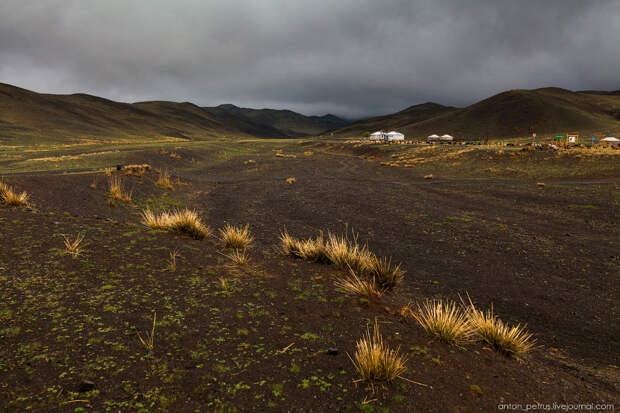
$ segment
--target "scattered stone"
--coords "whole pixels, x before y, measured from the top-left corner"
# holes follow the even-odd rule
[[[326,354],[334,356],[339,354],[339,352],[337,348],[329,348],[326,350]]]
[[[84,392],[88,392],[94,389],[96,387],[95,386],[94,382],[87,380],[82,380],[79,385],[78,388],[78,392],[82,393]]]

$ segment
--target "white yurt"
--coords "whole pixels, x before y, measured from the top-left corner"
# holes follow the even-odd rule
[[[432,142],[439,141],[440,139],[439,135],[433,134],[427,137],[427,142]]]
[[[388,141],[403,141],[405,137],[404,134],[394,131],[390,131],[392,132],[387,133],[385,139]]]
[[[379,131],[372,133],[369,135],[369,139],[372,140],[384,140],[384,132],[382,131]]]
[[[610,136],[602,139],[601,138],[601,142],[605,142],[605,144],[603,145],[612,146],[620,146],[620,139],[613,137]]]
[[[444,136],[443,134],[440,138],[441,141],[452,141],[454,140],[453,136],[446,134]]]

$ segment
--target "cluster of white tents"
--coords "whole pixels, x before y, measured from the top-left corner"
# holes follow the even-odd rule
[[[454,140],[454,137],[450,135],[446,134],[441,136],[434,134],[427,137],[427,142],[428,142],[449,141],[450,142]]]
[[[394,131],[393,131],[386,133],[382,131],[378,131],[369,135],[369,139],[372,140],[396,141],[403,141],[405,137],[404,134]]]

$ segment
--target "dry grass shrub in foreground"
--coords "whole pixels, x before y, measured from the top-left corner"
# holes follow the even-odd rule
[[[372,334],[369,326],[365,335],[357,342],[356,351],[353,357],[349,356],[361,378],[360,380],[368,382],[373,386],[377,383],[384,382],[390,383],[397,378],[402,378],[402,374],[406,371],[406,357],[399,355],[399,348],[395,349],[391,349],[385,344],[377,322],[375,319]]]
[[[280,235],[280,248],[284,254],[326,264],[333,264],[340,269],[350,269],[360,278],[365,277],[369,279],[374,279],[377,286],[380,290],[391,290],[403,280],[405,272],[401,268],[400,264],[393,265],[390,258],[379,258],[371,252],[366,245],[360,245],[354,233],[350,239],[347,234],[339,235],[328,232],[326,240],[322,234],[315,238],[303,240],[292,237],[285,229]]]
[[[82,244],[85,237],[85,233],[79,233],[73,241],[66,235],[63,235],[65,248],[64,254],[71,255],[75,260],[84,250],[84,245]]]
[[[224,242],[225,248],[238,249],[247,249],[254,239],[250,232],[248,223],[244,226],[235,227],[231,225],[227,225],[222,229],[219,230],[221,240]]]
[[[158,214],[148,209],[142,212],[142,223],[147,226],[153,229],[160,229],[187,234],[196,239],[203,239],[212,233],[210,228],[202,223],[196,211],[185,209],[184,210],[164,211]]]
[[[511,327],[495,316],[492,308],[485,312],[476,308],[470,300],[469,306],[467,310],[467,315],[476,335],[482,340],[501,353],[507,355],[519,355],[531,351],[535,346],[536,341],[533,337],[533,334],[527,331],[525,327],[519,324]]]
[[[131,202],[132,198],[132,194],[127,192],[123,189],[122,180],[120,176],[116,175],[111,177],[108,181],[109,189],[109,195],[111,199],[116,200],[123,202]]]
[[[20,193],[16,191],[11,187],[2,181],[0,181],[0,201],[5,204],[11,206],[28,206],[29,202],[29,196],[26,191]]]
[[[433,300],[426,300],[423,305],[418,305],[416,310],[412,310],[412,315],[425,330],[429,335],[434,336],[447,343],[458,345],[466,343],[471,341],[474,333],[473,327],[467,314],[457,303],[451,301]]]

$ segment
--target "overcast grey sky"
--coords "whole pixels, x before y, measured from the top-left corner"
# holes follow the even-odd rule
[[[572,89],[620,89],[620,0],[605,0],[427,0],[304,0],[100,0],[0,0],[0,81],[41,92],[58,93],[85,92],[117,100],[132,101],[160,99],[193,102],[203,106],[227,103],[253,107],[288,108],[308,114],[332,113],[352,117],[386,113],[429,100],[448,105],[463,106],[507,89],[557,86]]]

